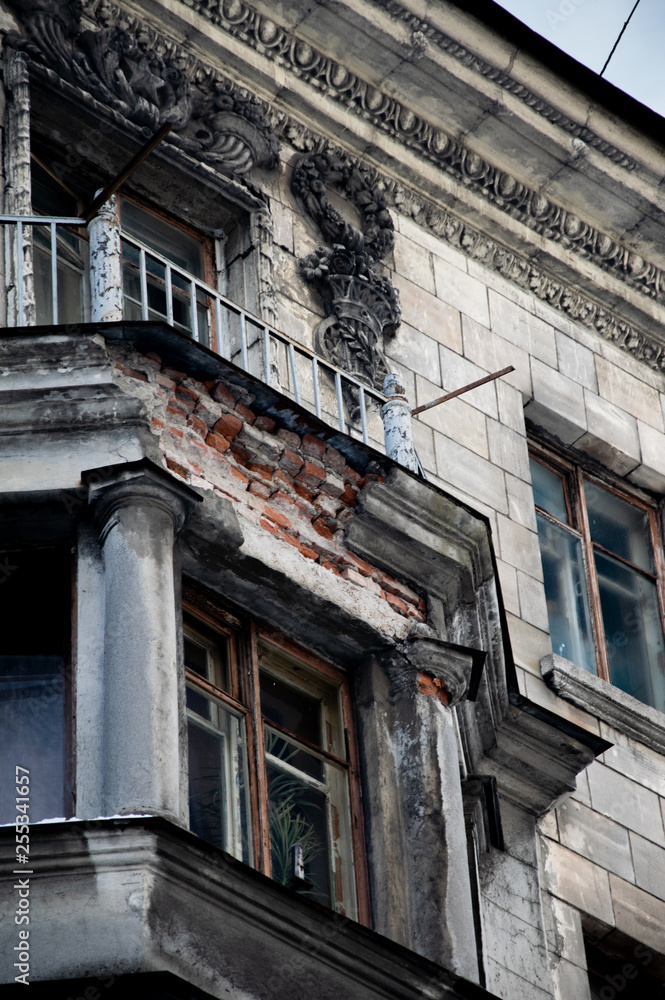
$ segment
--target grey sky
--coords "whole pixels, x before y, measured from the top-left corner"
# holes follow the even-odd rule
[[[500,5],[533,29],[582,63],[599,73],[623,25],[634,5],[635,0],[499,0]],[[603,77],[665,117],[665,79],[663,50],[665,45],[665,3],[661,0],[641,0]]]

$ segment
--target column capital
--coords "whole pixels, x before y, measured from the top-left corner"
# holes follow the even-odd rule
[[[379,655],[387,670],[395,690],[400,690],[406,685],[412,686],[413,674],[425,674],[441,682],[448,707],[452,707],[466,699],[475,700],[486,655],[484,651],[452,643],[442,638],[434,629],[421,625],[414,628],[403,643],[387,650]]]
[[[103,542],[114,522],[114,515],[123,508],[139,505],[152,506],[170,514],[173,524],[173,530],[176,535],[202,498],[199,493],[145,457],[138,461],[88,470],[82,472],[82,483],[88,486],[88,502],[93,511],[93,517]]]

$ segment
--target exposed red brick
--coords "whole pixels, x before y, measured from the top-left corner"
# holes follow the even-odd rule
[[[230,446],[229,442],[226,438],[211,431],[207,435],[205,439],[206,444],[210,447],[222,454],[227,451]]]
[[[126,367],[119,363],[117,363],[115,368],[121,370],[124,375],[140,380],[147,382],[148,378],[144,372],[140,371],[127,367]]]
[[[255,426],[264,431],[269,433],[273,431],[275,427],[275,421],[271,418],[265,415],[261,415],[256,418]]]
[[[169,424],[168,430],[171,435],[179,439],[183,438],[184,434],[183,430],[179,428]]]
[[[147,352],[145,357],[155,362],[161,366],[162,362],[162,358],[157,354],[153,352]]]
[[[313,494],[300,484],[295,483],[294,486],[294,491],[303,499],[300,501],[295,501],[295,505],[298,509],[309,517],[316,516],[316,510],[313,505],[314,494]]]
[[[407,606],[402,600],[395,595],[389,592],[386,592],[386,598],[389,604],[404,614],[408,612]]]
[[[341,453],[331,446],[327,446],[324,457],[324,462],[336,471],[343,472],[346,465],[346,459]]]
[[[264,512],[265,516],[287,530],[292,527],[292,522],[283,514],[275,509],[271,506],[266,505]],[[272,501],[275,498],[271,498]],[[251,493],[251,486],[250,491]]]
[[[328,558],[323,558],[321,564],[325,569],[329,570],[335,574],[335,575],[340,576],[340,572],[337,566],[335,566]]]
[[[343,493],[340,498],[347,506],[355,506],[357,503],[357,491],[349,484],[347,484]]]
[[[340,575],[345,579],[352,582],[358,586],[363,587],[364,585],[364,581],[363,577],[354,570],[347,567],[342,570]]]
[[[248,477],[238,469],[234,468],[231,468],[231,472],[234,477],[239,481],[245,485],[249,483],[249,477]]]
[[[185,479],[188,479],[188,472],[186,468],[182,465],[174,460],[166,456],[166,463],[168,468],[173,472]]]
[[[371,473],[369,473],[364,477],[363,484],[365,486],[372,482],[383,482],[385,477]]]
[[[237,402],[235,406],[235,410],[244,420],[250,424],[254,424],[257,415],[241,402]]]
[[[254,495],[262,497],[263,499],[267,499],[270,495],[270,489],[265,484],[255,480],[251,482],[248,488],[248,492]]]
[[[230,408],[234,408],[236,404],[235,398],[222,382],[218,382],[210,392],[211,397],[220,403],[224,404]]]
[[[287,446],[291,449],[299,449],[301,445],[301,440],[299,435],[284,428],[280,428],[277,432],[277,436],[284,441]]]
[[[238,462],[243,465],[247,465],[252,456],[248,450],[236,444],[231,444],[231,452]]]
[[[418,673],[418,691],[428,696],[433,696],[443,704],[448,706],[448,695],[442,681],[428,673],[424,672]]]
[[[188,410],[184,407],[178,404],[178,403],[172,396],[166,406],[166,413],[175,416],[179,416],[186,419],[188,415]]]
[[[420,599],[413,591],[398,581],[390,577],[386,573],[381,573],[380,578],[381,585],[388,591],[399,597],[408,604],[418,605]]]
[[[348,552],[344,552],[340,554],[339,560],[342,565],[349,566],[356,570],[364,576],[371,577],[378,574],[378,570],[365,561]]]
[[[165,425],[163,421],[156,417],[152,417],[151,424],[152,428],[159,431],[163,430]]]
[[[270,480],[272,479],[273,468],[263,464],[254,462],[250,462],[246,466],[248,470],[260,476],[265,479]]]
[[[272,477],[274,482],[284,487],[293,488],[293,480],[285,472],[278,468],[273,473]]]
[[[279,534],[277,526],[264,518],[260,519],[260,526],[272,534],[276,536]]]
[[[302,543],[299,547],[301,554],[307,558],[318,562],[319,554],[315,551]]]
[[[166,375],[162,372],[157,372],[155,376],[157,383],[161,386],[170,389],[174,389],[177,383],[173,379]]]
[[[328,473],[326,480],[321,487],[322,491],[332,497],[336,498],[341,496],[344,494],[346,487],[344,481],[338,476],[333,473]]]
[[[321,484],[325,479],[325,471],[320,467],[309,460],[305,460],[302,468],[295,477],[296,481],[308,487],[320,488]]]
[[[355,471],[352,467],[347,464],[343,470],[344,479],[352,483],[359,488],[363,481],[363,477]]]
[[[222,414],[222,416],[217,420],[212,429],[217,433],[221,434],[232,441],[242,429],[243,425],[241,420],[233,414]]]
[[[413,607],[409,606],[408,611],[408,617],[420,622],[425,622],[426,619],[424,614],[417,609]]]
[[[313,520],[312,525],[313,529],[321,536],[329,539],[333,539],[333,533],[329,527],[325,523],[321,517],[320,517]]]
[[[208,425],[198,417],[192,414],[187,421],[188,426],[196,433],[203,438],[205,438],[208,432]]]
[[[173,369],[167,367],[163,369],[163,374],[172,379],[177,383],[184,381],[187,377],[186,373],[181,372],[177,370]]]
[[[177,385],[175,391],[176,398],[181,405],[185,406],[188,410],[193,411],[199,397],[199,394],[193,390],[183,385]]]
[[[322,459],[326,449],[325,442],[318,438],[310,434],[305,434],[302,440],[302,449],[305,454],[312,455],[318,459]]]
[[[281,528],[279,532],[279,537],[286,542],[296,548],[300,548],[300,543],[298,539],[288,532],[282,528]]]
[[[286,471],[289,475],[294,476],[299,472],[303,464],[303,460],[299,455],[288,448],[285,449],[279,460],[280,467]]]
[[[292,506],[295,505],[294,499],[282,491],[278,491],[273,494],[271,499],[273,503],[279,503]]]

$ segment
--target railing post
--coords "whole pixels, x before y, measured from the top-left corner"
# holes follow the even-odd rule
[[[414,472],[418,472],[419,468],[413,440],[411,417],[411,407],[406,397],[403,381],[399,375],[392,373],[385,377],[382,390],[388,399],[381,409],[381,415],[384,425],[384,430],[386,454],[398,463]]]
[[[122,287],[120,226],[116,208],[116,199],[113,195],[99,210],[88,224],[90,245],[91,322],[113,322],[123,320],[123,298]]]

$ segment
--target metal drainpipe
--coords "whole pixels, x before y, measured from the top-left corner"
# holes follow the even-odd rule
[[[381,416],[383,420],[386,452],[389,457],[414,472],[419,472],[419,465],[413,442],[411,415],[411,407],[406,397],[403,381],[397,373],[391,373],[384,378],[383,391],[388,398],[386,402],[381,409]]]
[[[101,207],[88,224],[90,247],[91,322],[114,322],[121,321],[123,317],[123,305],[120,226],[116,208],[116,199],[114,194]]]

